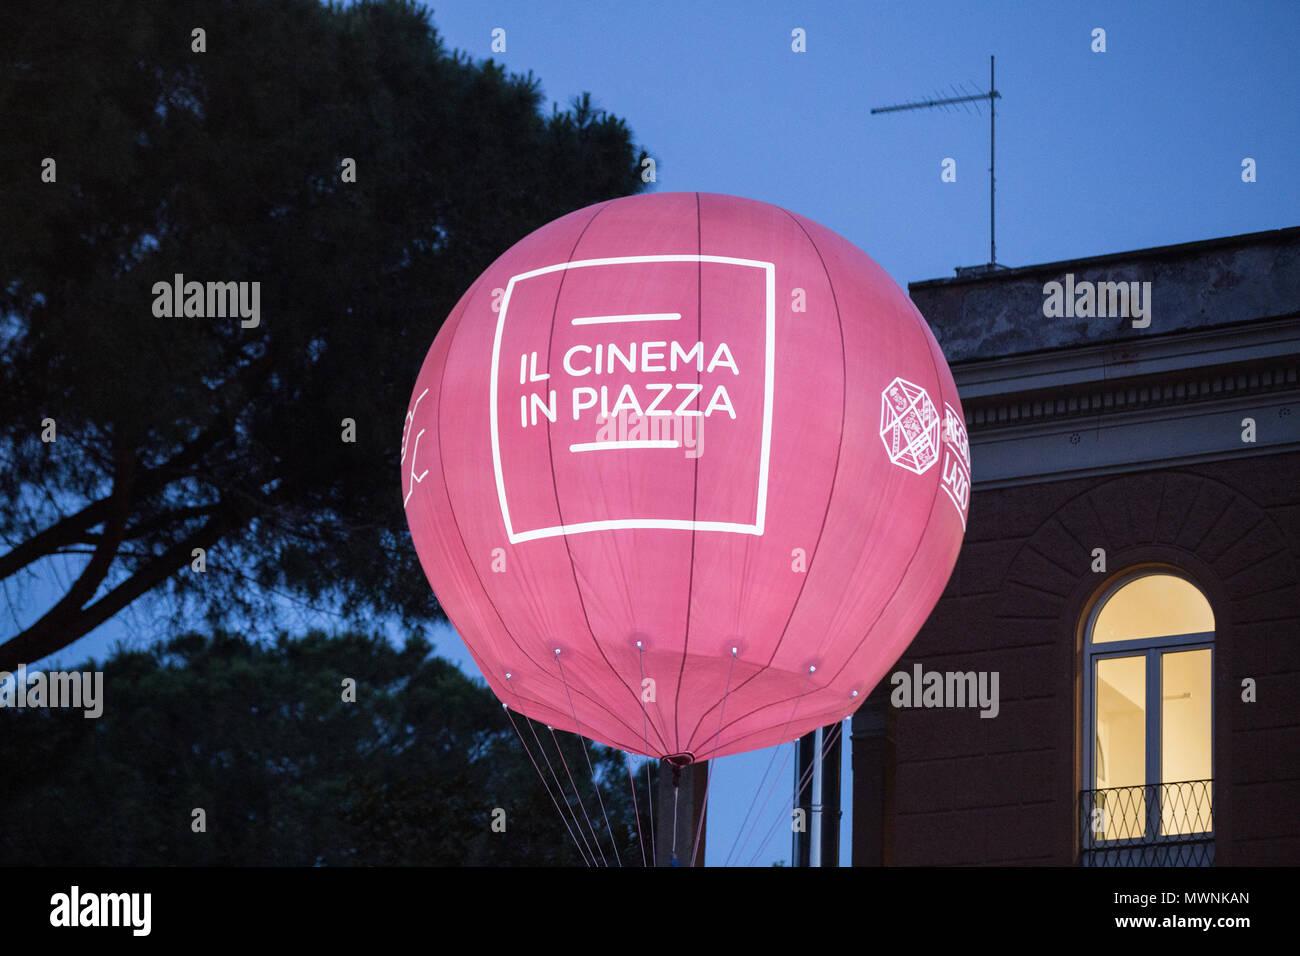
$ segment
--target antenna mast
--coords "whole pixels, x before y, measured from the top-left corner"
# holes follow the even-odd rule
[[[875,114],[925,108],[944,107],[955,104],[962,104],[988,99],[990,109],[990,178],[989,182],[990,196],[990,254],[989,269],[996,268],[995,221],[995,100],[1001,97],[995,86],[994,57],[990,55],[990,75],[989,90],[981,93],[936,99],[875,108],[871,109],[870,114]]]

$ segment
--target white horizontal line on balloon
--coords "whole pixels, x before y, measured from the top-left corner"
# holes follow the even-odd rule
[[[643,440],[603,441],[570,444],[569,448],[570,452],[583,452],[603,450],[636,449],[668,449],[681,447],[680,441],[670,439],[664,439],[654,440]]]
[[[651,313],[577,317],[571,320],[572,325],[577,326],[633,322],[668,321],[681,320],[681,313],[673,313]]]
[[[520,532],[515,531],[507,524],[508,539],[512,544],[552,537],[601,531],[642,529],[653,530],[676,530],[707,531],[746,534],[760,536],[764,534],[764,523],[746,524],[732,522],[646,518],[642,519],[623,519],[603,520],[556,526]]]

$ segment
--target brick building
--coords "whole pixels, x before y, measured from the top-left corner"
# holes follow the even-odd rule
[[[910,293],[948,356],[963,402],[973,461],[973,492],[966,540],[947,590],[895,672],[997,673],[999,700],[995,718],[970,707],[894,707],[887,681],[853,718],[853,864],[1251,865],[1300,863],[1300,280],[1300,231],[1296,228],[1006,270],[959,270],[958,277],[911,284]],[[1140,301],[1121,302],[1119,281]]]

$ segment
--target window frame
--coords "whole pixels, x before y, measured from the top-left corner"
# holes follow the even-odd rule
[[[1095,710],[1097,662],[1107,658],[1144,657],[1145,724],[1144,787],[1159,787],[1163,784],[1182,781],[1163,781],[1162,740],[1163,702],[1161,661],[1164,653],[1207,649],[1210,653],[1211,694],[1210,719],[1210,774],[1212,802],[1216,757],[1214,744],[1217,719],[1213,696],[1214,679],[1214,631],[1095,643],[1093,637],[1095,623],[1103,608],[1123,588],[1141,578],[1156,575],[1176,577],[1193,587],[1207,602],[1217,625],[1218,617],[1204,590],[1187,574],[1180,569],[1164,566],[1149,566],[1122,573],[1100,591],[1084,621],[1082,650],[1084,672],[1083,705],[1082,777],[1085,791],[1095,792],[1096,717]],[[1160,832],[1161,798],[1158,788],[1155,798],[1147,801],[1143,835],[1111,839],[1099,838],[1088,827],[1083,835],[1084,849],[1185,841],[1189,838],[1214,836],[1213,824],[1208,830],[1166,835]]]

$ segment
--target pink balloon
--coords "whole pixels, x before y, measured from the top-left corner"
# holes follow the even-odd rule
[[[465,293],[437,335],[415,385],[402,436],[402,493],[415,546],[434,592],[498,698],[519,713],[630,752],[706,759],[784,742],[850,715],[906,649],[946,586],[964,534],[970,484],[969,449],[955,385],[937,343],[913,303],[875,262],[839,235],[796,214],[756,201],[708,193],[658,193],[619,199],[575,211],[537,230],[504,253]]]

